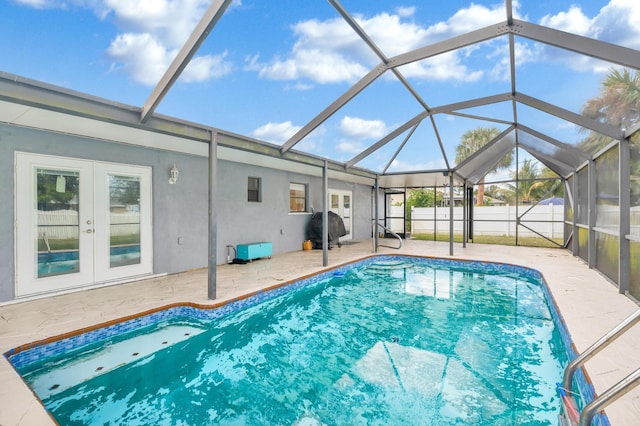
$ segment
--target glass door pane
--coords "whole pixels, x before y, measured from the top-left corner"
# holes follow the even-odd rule
[[[109,256],[111,268],[137,264],[141,264],[140,245],[140,176],[128,176],[108,175],[109,189]]]
[[[352,235],[351,235],[353,226],[352,219],[352,191],[332,189],[329,189],[328,196],[329,206],[329,210],[342,218],[346,233],[347,234],[339,238],[339,241],[343,242],[352,239]]]
[[[79,192],[80,180],[78,171],[60,170],[36,167],[35,171],[36,189],[36,201],[37,209],[35,222],[37,243],[35,245],[37,252],[37,261],[36,274],[39,278],[80,272],[79,231]]]
[[[83,286],[92,283],[94,274],[94,256],[93,245],[95,236],[93,222],[93,171],[91,161],[23,153],[16,153],[16,296],[36,294]]]
[[[342,215],[345,227],[347,234],[345,237],[349,237],[351,233],[351,218],[350,203],[351,205],[350,199],[350,195],[343,195],[343,206]]]
[[[151,168],[147,167],[98,162],[94,164],[96,186],[94,212],[96,220],[95,249],[95,281],[101,282],[149,274],[153,271],[151,184]]]

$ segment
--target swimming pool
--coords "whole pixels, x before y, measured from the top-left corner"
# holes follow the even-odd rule
[[[546,291],[537,272],[514,266],[405,257],[376,257],[215,309],[204,310],[191,306],[176,306],[31,349],[22,348],[6,355],[61,424],[82,424],[86,422],[193,424],[370,424],[374,423],[423,424],[426,417],[436,423],[512,424],[517,423],[557,424],[558,401],[554,389],[566,360],[563,337],[545,303]]]
[[[79,254],[78,250],[62,250],[64,251],[38,252],[38,277],[53,276],[70,273],[78,272],[79,268]],[[110,247],[110,267],[123,266],[140,262],[140,244],[127,244],[129,245],[115,246]]]

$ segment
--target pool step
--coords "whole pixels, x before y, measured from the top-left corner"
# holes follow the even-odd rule
[[[403,261],[383,261],[372,263],[365,268],[365,272],[369,272],[378,274],[381,273],[390,273],[397,270],[402,270],[407,268],[411,265]]]
[[[41,400],[64,391],[69,388],[98,376],[114,370],[119,367],[139,360],[149,355],[204,332],[205,329],[189,325],[169,325],[148,333],[137,336],[112,344],[108,344],[97,350],[89,352],[85,355],[80,354],[74,356],[75,359],[58,368],[50,368],[46,366],[26,375],[25,378]]]

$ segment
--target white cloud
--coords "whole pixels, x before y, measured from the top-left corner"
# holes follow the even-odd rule
[[[509,46],[506,42],[500,46],[496,47],[493,53],[490,54],[486,57],[496,62],[489,74],[493,79],[498,80],[507,81],[511,78]],[[522,67],[524,64],[537,61],[541,51],[541,46],[538,44],[527,44],[516,41],[514,44],[514,49],[515,61],[518,67]]]
[[[20,4],[37,9],[62,8],[61,1],[54,0],[14,0],[19,4]]]
[[[362,43],[348,25],[341,18],[324,21],[311,20],[293,25],[293,32],[298,38],[287,58],[276,57],[267,63],[260,62],[257,55],[248,59],[246,68],[258,71],[260,77],[275,80],[289,80],[304,79],[319,83],[354,82],[369,70],[358,61],[351,59],[353,53],[369,56],[374,55],[358,45]]]
[[[260,77],[275,80],[293,80],[302,79],[322,84],[346,82],[352,84],[378,64],[380,60],[356,34],[342,18],[335,18],[322,21],[315,19],[299,22],[292,27],[296,41],[288,54],[274,57],[267,61],[259,62],[257,56],[247,59],[247,68],[258,72]],[[465,32],[506,20],[503,3],[492,7],[472,4],[467,8],[461,9],[448,20],[428,26],[422,26],[410,20],[415,14],[415,7],[398,7],[395,13],[381,13],[371,17],[354,14],[356,20],[387,57],[392,57]],[[402,67],[402,72],[408,77],[439,81],[476,81],[483,77],[483,71],[470,69],[463,61],[469,50],[462,49]],[[518,4],[514,2],[515,15]]]
[[[209,0],[16,0],[23,5],[35,8],[51,8],[66,9],[72,6],[85,8],[93,11],[99,18],[112,20],[121,31],[111,42],[106,51],[107,57],[112,60],[111,69],[127,73],[134,81],[147,85],[153,85],[157,83],[197,24],[210,4]],[[232,64],[224,58],[228,55],[224,52],[216,55],[195,56],[182,74],[181,82],[199,82],[221,77],[232,71]],[[235,0],[230,7],[238,7],[242,5],[241,0]]]
[[[382,137],[388,133],[387,127],[383,121],[379,120],[367,120],[356,117],[345,116],[340,123],[340,132],[346,136],[358,140],[362,140],[374,138],[377,139]]]
[[[417,162],[415,163],[402,161],[397,159],[394,159],[389,167],[388,172],[399,171],[410,171],[429,170],[433,170],[446,169],[447,167],[444,159],[437,160],[425,162]],[[384,162],[383,166],[387,164]]]
[[[462,63],[462,58],[459,52],[447,52],[424,61],[408,64],[398,68],[405,77],[423,78],[435,81],[449,81],[472,82],[480,80],[484,76],[484,71],[480,70],[470,70],[467,66]]]
[[[342,153],[353,154],[359,154],[366,149],[365,145],[361,142],[355,141],[341,141],[336,147],[337,151]]]
[[[340,133],[346,137],[340,140],[336,147],[337,152],[353,155],[359,154],[367,148],[364,141],[368,139],[378,139],[386,135],[388,132],[386,124],[380,120],[367,120],[356,117],[345,116],[340,122],[339,127]]]
[[[124,33],[117,36],[111,43],[107,51],[108,56],[114,61],[113,68],[116,71],[121,69],[130,74],[133,80],[148,85],[153,85],[157,83],[164,72],[170,60],[170,54],[162,44],[149,34]]]
[[[433,26],[430,32],[451,36],[467,32],[491,25],[506,20],[506,13],[503,4],[497,4],[490,7],[473,3],[467,8],[463,8],[458,11],[444,23],[440,23]],[[518,11],[517,4],[513,4],[514,16],[518,17]]]
[[[571,32],[580,35],[588,35],[592,22],[582,11],[579,6],[572,5],[568,11],[559,13],[555,15],[545,15],[540,21],[541,25],[546,26],[568,32]]]
[[[277,144],[281,144],[285,142],[303,127],[297,126],[290,121],[284,122],[270,122],[252,131],[250,136],[266,141]],[[296,144],[293,148],[294,150],[321,155],[322,149],[322,141],[326,133],[324,126],[320,126]]]
[[[227,56],[227,51],[219,55],[212,55],[198,56],[191,60],[187,67],[185,69],[181,77],[186,82],[201,82],[209,80],[212,78],[219,78],[232,72],[233,67],[231,63],[223,59]]]
[[[104,0],[102,11],[104,16],[111,15],[118,25],[129,32],[153,34],[160,42],[170,48],[179,47],[184,43],[202,16],[209,2],[205,0],[144,0],[140,1],[122,0]]]
[[[141,1],[119,0],[105,0],[99,12],[103,17],[110,16],[123,28],[129,31],[117,36],[107,51],[108,57],[114,61],[113,68],[125,70],[135,81],[149,85],[156,84],[191,33],[201,18],[209,4],[208,0],[145,0]],[[181,75],[181,82],[202,82],[229,74],[233,65],[225,59],[227,52],[216,55],[195,56]]]
[[[541,24],[559,30],[573,33],[619,45],[636,49],[640,48],[640,7],[640,3],[636,0],[612,0],[603,7],[595,17],[591,18],[587,17],[579,6],[571,6],[568,11],[564,11],[554,15],[547,15],[540,20]],[[612,65],[583,55],[574,55],[559,57],[555,49],[547,50],[548,58],[566,61],[571,68],[582,71],[589,69],[595,72],[607,72]]]
[[[107,56],[113,61],[112,70],[122,70],[129,74],[134,81],[147,85],[155,85],[160,79],[177,53],[177,50],[169,50],[150,33],[126,33],[116,36],[107,50]],[[205,81],[211,78],[223,76],[231,72],[231,63],[224,61],[225,53],[214,56],[210,55],[195,57],[185,69],[181,77],[184,82],[198,82]]]
[[[636,49],[640,49],[640,3],[636,0],[613,0],[603,7],[598,15],[594,18],[592,27],[594,36],[605,41]]]
[[[293,136],[297,131],[301,129],[301,126],[295,126],[291,121],[279,122],[281,123],[270,122],[252,131],[251,135],[259,139],[275,143],[283,143]]]
[[[404,17],[410,17],[414,15],[416,10],[417,9],[413,6],[414,7],[400,7],[396,8],[396,12],[399,16]]]

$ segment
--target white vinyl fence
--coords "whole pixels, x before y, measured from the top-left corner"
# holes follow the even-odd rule
[[[56,239],[78,239],[78,212],[73,210],[58,210],[56,211],[38,211],[37,216],[37,221],[39,234],[39,238],[46,237],[51,240]],[[110,222],[111,226],[110,233],[111,236],[133,235],[139,234],[140,230],[139,220],[141,216],[136,212],[128,212],[124,213],[110,213]]]
[[[474,206],[473,211],[474,216],[473,229],[475,235],[515,236],[516,228],[516,206]],[[522,216],[521,223],[541,234],[548,238],[563,238],[564,228],[564,205],[549,205],[537,205],[530,209],[530,206],[518,206],[518,215]],[[434,230],[438,233],[449,233],[450,207],[422,207],[412,209],[411,234],[433,234]],[[463,207],[454,207],[454,233],[462,234],[463,226]],[[524,237],[537,237],[537,234],[521,226],[518,230],[518,235]]]

